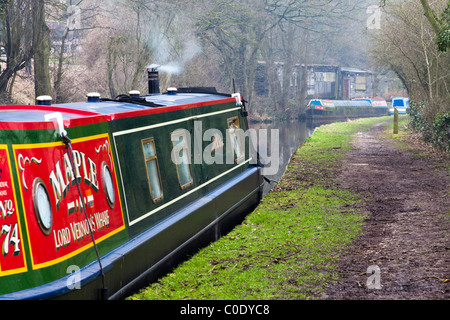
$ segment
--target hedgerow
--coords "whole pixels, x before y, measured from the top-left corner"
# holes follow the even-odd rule
[[[410,116],[410,122],[413,129],[421,133],[424,140],[425,141],[430,143],[437,148],[446,151],[450,151],[450,112],[433,112],[433,110],[426,101],[411,101],[409,110]]]

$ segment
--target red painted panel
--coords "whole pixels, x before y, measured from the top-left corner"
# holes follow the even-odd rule
[[[6,146],[0,146],[0,243],[1,247],[0,264],[0,276],[9,275],[26,271],[25,255],[23,245],[22,230],[19,219],[14,188],[11,171],[9,154]]]
[[[73,167],[66,149],[62,143],[55,143],[24,145],[13,146],[23,205],[25,214],[33,267],[35,269],[51,265],[76,255],[93,246],[88,224],[90,221],[96,242],[100,242],[125,228],[112,154],[108,134],[73,140]],[[40,183],[46,187],[53,214],[53,222],[50,230],[41,228],[33,200],[35,186]],[[107,200],[102,173],[105,163],[111,172],[115,203],[111,206]],[[81,190],[81,199],[74,179],[78,179]],[[86,204],[87,220],[82,208],[81,200]]]

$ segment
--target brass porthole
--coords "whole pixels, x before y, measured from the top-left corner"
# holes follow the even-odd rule
[[[36,178],[33,184],[33,202],[36,218],[39,226],[42,232],[46,235],[50,235],[53,225],[53,215],[52,208],[49,195],[46,187],[42,179]]]
[[[111,172],[106,162],[103,162],[102,167],[102,176],[103,186],[105,194],[106,199],[111,209],[113,209],[115,205],[115,192],[113,180]]]

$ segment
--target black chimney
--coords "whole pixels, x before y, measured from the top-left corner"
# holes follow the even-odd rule
[[[154,64],[147,66],[146,68],[148,72],[148,78],[149,94],[158,94],[160,93],[159,82],[159,75],[158,68],[161,66]]]

